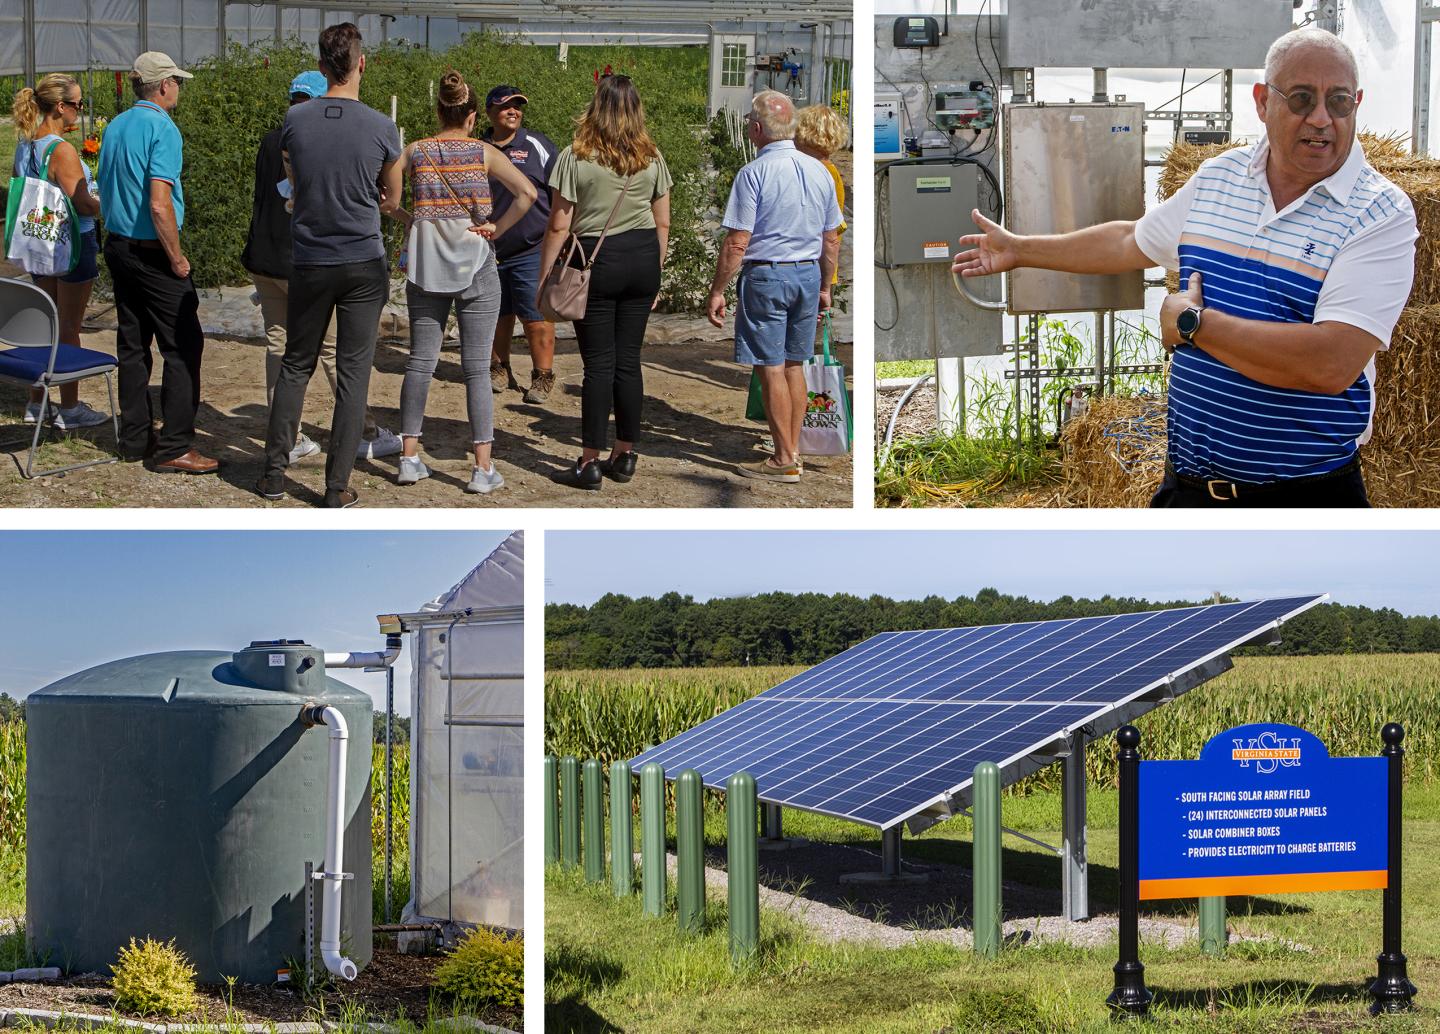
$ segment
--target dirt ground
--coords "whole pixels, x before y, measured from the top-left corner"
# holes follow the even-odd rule
[[[326,995],[326,1018],[334,1018],[347,1003],[362,1007],[372,1022],[404,1017],[423,1025],[430,1012],[434,971],[443,959],[437,955],[405,955],[377,944],[371,964],[362,970],[354,982]],[[225,1023],[231,1016],[241,1023],[313,1021],[321,1018],[315,1004],[282,985],[236,985],[232,991],[224,985],[202,985],[198,990],[199,1005],[193,1013],[173,1018],[172,1022]],[[19,983],[0,986],[0,1008],[23,1008],[105,1015],[118,1011],[108,978],[97,974],[87,974],[49,983]],[[524,1022],[519,1012],[484,1008],[477,1013],[481,1019],[517,1032]],[[456,1008],[444,995],[435,995],[435,1009],[440,1016],[448,1015]],[[463,1012],[475,1014],[469,1007]]]
[[[423,451],[433,477],[414,486],[395,485],[398,457],[358,462],[351,483],[366,507],[572,507],[850,506],[852,501],[850,456],[808,458],[800,485],[761,483],[735,474],[734,464],[761,458],[765,426],[743,419],[749,370],[733,364],[733,341],[693,316],[656,316],[648,333],[644,359],[646,402],[637,476],[627,485],[607,481],[600,492],[583,492],[554,480],[579,454],[581,362],[570,329],[563,326],[555,361],[557,385],[545,407],[526,405],[517,390],[496,397],[495,458],[507,486],[487,497],[463,492],[469,476],[468,435],[458,349],[446,347],[429,398]],[[195,477],[151,474],[139,464],[118,463],[28,481],[21,476],[31,429],[19,424],[25,391],[12,383],[0,384],[0,432],[12,462],[0,467],[0,506],[276,507],[317,505],[323,498],[326,430],[332,404],[328,383],[317,371],[307,398],[303,428],[323,450],[291,467],[287,499],[267,504],[251,490],[260,472],[265,429],[263,349],[254,315],[247,288],[225,289],[223,302],[202,302],[202,320],[207,330],[196,448],[222,462],[218,476]],[[408,352],[408,337],[398,318],[386,317],[392,323],[378,345],[370,390],[371,408],[379,425],[399,430],[398,393]],[[45,445],[38,463],[54,465],[98,457],[113,449],[113,433],[109,424]],[[114,310],[101,300],[92,305],[82,344],[114,354]],[[103,378],[82,381],[81,399],[108,413]],[[531,365],[517,337],[516,375],[526,385]],[[211,333],[206,311],[222,312],[228,333]],[[837,357],[851,370],[853,348],[848,342],[836,347]],[[158,412],[158,368],[152,388]]]

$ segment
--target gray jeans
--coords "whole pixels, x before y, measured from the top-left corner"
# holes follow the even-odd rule
[[[493,251],[477,271],[470,288],[460,294],[437,294],[424,291],[409,281],[406,286],[411,338],[411,349],[401,389],[401,435],[420,437],[429,388],[440,357],[444,329],[453,303],[459,324],[462,368],[472,442],[479,445],[493,441],[493,393],[488,371],[502,293]]]

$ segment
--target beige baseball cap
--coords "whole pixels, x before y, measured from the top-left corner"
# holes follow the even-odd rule
[[[167,54],[160,52],[145,52],[136,59],[133,66],[133,74],[146,84],[155,83],[171,77],[186,79],[194,78],[192,74],[178,67]]]

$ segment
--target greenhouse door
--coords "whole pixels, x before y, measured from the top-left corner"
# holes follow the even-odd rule
[[[740,115],[749,111],[753,93],[753,72],[756,35],[715,34],[711,36],[710,63],[710,112],[712,116],[723,108],[728,108]]]

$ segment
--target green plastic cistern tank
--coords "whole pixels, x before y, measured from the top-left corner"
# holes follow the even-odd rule
[[[102,664],[34,692],[27,698],[27,934],[37,955],[72,972],[107,973],[130,938],[173,939],[192,961],[200,981],[274,982],[278,972],[305,957],[305,862],[323,872],[329,753],[329,728],[303,724],[304,704],[333,705],[343,714],[349,733],[344,802],[344,872],[341,934],[345,953],[362,968],[372,957],[371,814],[372,702],[367,695],[325,675],[323,652],[299,641],[256,642],[236,654],[191,650],[147,655]],[[315,881],[315,944],[319,944],[322,884]]]

